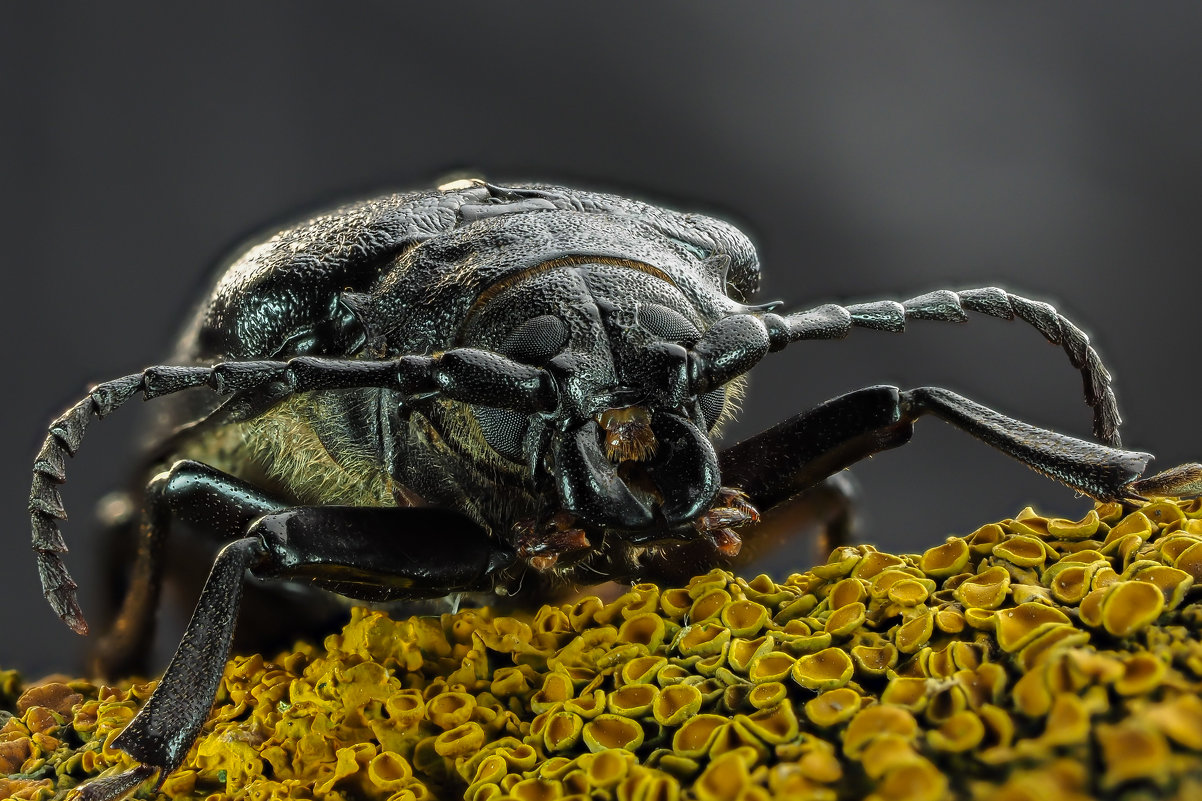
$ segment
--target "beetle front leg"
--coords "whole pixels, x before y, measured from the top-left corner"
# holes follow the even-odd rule
[[[309,582],[354,598],[376,600],[435,596],[490,587],[494,575],[514,562],[513,554],[489,537],[486,531],[462,515],[436,508],[300,507],[262,515],[245,529],[245,536],[226,545],[218,555],[181,643],[154,693],[134,719],[112,742],[142,763],[127,772],[86,785],[79,796],[86,801],[115,801],[158,772],[160,782],[181,764],[206,721],[224,673],[247,570],[256,576]],[[248,510],[242,499],[259,491],[227,475],[223,486],[215,492],[216,482],[206,482],[195,498],[207,497],[214,521],[241,521]],[[222,474],[198,463],[185,463],[179,474]]]
[[[927,414],[939,417],[1051,478],[1099,500],[1123,500],[1135,496],[1136,481],[1151,458],[1150,454],[1116,449],[1049,431],[1008,417],[947,390],[931,387],[902,391],[894,387],[878,386],[853,392],[830,401],[720,453],[724,482],[742,489],[761,507],[768,508],[867,456],[904,444],[912,437],[914,421]]]
[[[147,486],[138,535],[137,554],[121,607],[111,626],[91,655],[93,669],[106,676],[116,676],[144,668],[146,646],[152,635],[161,592],[164,568],[164,546],[171,523],[182,523],[202,527],[221,541],[231,541],[245,536],[247,527],[259,516],[286,508],[286,504],[269,497],[261,491],[208,465],[190,460],[182,460],[153,478]]]
[[[899,391],[893,387],[880,386],[862,389],[831,400],[786,420],[768,430],[720,451],[719,461],[724,484],[741,489],[762,512],[806,490],[870,455],[906,444],[913,436],[913,421],[901,419]]]
[[[130,770],[92,783],[82,788],[79,797],[85,801],[113,801],[123,796],[158,771],[159,783],[181,763],[206,719],[222,677],[233,633],[246,569],[270,559],[267,550],[258,538],[250,537],[231,542],[218,555],[194,613],[177,650],[155,691],[136,717],[113,741],[113,746],[129,754],[141,763]]]
[[[749,562],[783,546],[786,535],[812,530],[819,532],[811,555],[821,560],[826,555],[818,552],[827,544],[836,545],[850,533],[849,482],[836,478],[840,471],[873,454],[906,444],[913,435],[913,420],[902,420],[899,390],[893,387],[882,386],[863,389],[834,399],[788,419],[759,434],[722,450],[718,455],[723,486],[740,490],[765,519],[738,529],[738,562]],[[731,561],[713,541],[707,538],[648,552],[641,558],[641,577],[647,580],[682,581],[714,564]]]

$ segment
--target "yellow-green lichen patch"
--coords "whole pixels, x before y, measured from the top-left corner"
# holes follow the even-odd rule
[[[717,569],[676,589],[639,584],[607,603],[594,596],[508,618],[484,609],[398,621],[359,608],[341,633],[268,661],[257,655],[230,661],[214,713],[183,765],[156,792],[147,784],[140,798],[369,801],[601,799],[682,801],[739,799],[1066,801],[1197,798],[1202,788],[1202,503],[1161,499],[1135,510],[1104,503],[1078,520],[1042,517],[1030,509],[915,555],[892,555],[868,546],[838,548],[826,563],[777,583],[763,575],[747,580]],[[131,765],[110,743],[148,696],[153,685],[102,686],[61,679],[23,688],[14,673],[0,671],[0,797],[40,800],[64,796],[81,782]]]

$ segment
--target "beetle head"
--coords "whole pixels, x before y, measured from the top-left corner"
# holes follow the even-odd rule
[[[563,510],[599,526],[647,534],[683,529],[709,507],[720,487],[720,472],[710,433],[732,410],[740,387],[737,381],[699,395],[690,390],[689,351],[709,325],[674,283],[652,266],[598,258],[533,272],[479,302],[463,328],[458,344],[490,349],[514,360],[543,368],[555,378],[561,400],[554,411],[533,415],[476,404],[470,408],[488,445],[506,459],[526,465],[536,486],[553,487]]]

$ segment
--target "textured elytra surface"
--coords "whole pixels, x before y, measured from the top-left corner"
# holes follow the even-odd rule
[[[840,548],[823,564],[779,583],[714,571],[678,589],[639,585],[607,604],[591,596],[515,619],[480,610],[399,621],[358,609],[342,633],[268,661],[257,655],[230,661],[213,715],[182,768],[166,779],[161,792],[171,798],[496,799],[500,798],[749,799],[1188,799],[1202,793],[1202,606],[1195,585],[1202,576],[1202,502],[1157,501],[1133,511],[1102,504],[1078,521],[1045,518],[1029,510],[918,554],[894,556],[866,546]],[[129,767],[128,757],[106,747],[147,697],[153,685],[100,687],[84,681],[53,681],[25,688],[10,672],[0,676],[6,718],[0,728],[0,797],[53,798],[91,777]]]

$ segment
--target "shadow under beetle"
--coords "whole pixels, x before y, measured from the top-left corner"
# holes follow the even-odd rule
[[[225,545],[217,556],[186,632],[155,693],[114,743],[142,764],[84,787],[87,799],[117,799],[157,773],[160,781],[180,764],[209,714],[227,658],[246,573],[312,585],[350,598],[375,602],[474,591],[510,592],[574,584],[682,578],[738,554],[744,537],[753,543],[760,511],[800,502],[854,461],[909,441],[916,418],[933,414],[1077,491],[1105,501],[1198,491],[1202,466],[1188,465],[1139,481],[1150,454],[1119,450],[1118,415],[1108,373],[1085,334],[1050,306],[990,288],[777,314],[777,304],[747,305],[758,285],[759,263],[751,241],[731,224],[615,196],[552,186],[501,186],[461,180],[432,191],[390,195],[349,204],[283,231],[245,251],[222,271],[168,365],[100,384],[54,423],[35,464],[30,503],[35,551],[46,598],[71,629],[86,634],[57,521],[65,517],[57,487],[91,417],[103,417],[134,396],[172,396],[144,502],[129,593],[100,654],[111,669],[145,649],[162,582],[162,543],[173,520],[201,527]],[[967,311],[1028,322],[1064,350],[1082,376],[1098,445],[1014,420],[944,389],[873,386],[836,398],[719,452],[710,440],[741,394],[742,376],[767,354],[800,340],[843,338],[855,327],[901,332],[907,320],[964,321]]]

